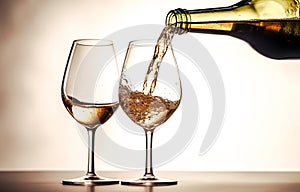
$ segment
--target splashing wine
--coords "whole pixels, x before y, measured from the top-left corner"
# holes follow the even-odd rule
[[[121,94],[120,92],[121,98],[120,103],[124,106],[123,109],[130,119],[134,122],[142,127],[146,130],[151,131],[169,119],[170,116],[174,113],[178,106],[180,102],[179,100],[173,101],[163,98],[159,96],[153,96],[149,94],[147,95],[141,92],[128,90],[129,89],[123,86]]]
[[[148,130],[150,130],[165,122],[173,113],[177,108],[180,102],[178,101],[171,101],[167,99],[157,96],[152,95],[155,89],[158,76],[159,70],[160,65],[166,53],[175,33],[175,28],[172,24],[164,28],[161,33],[157,41],[152,59],[149,64],[147,72],[144,80],[142,92],[132,90],[126,86],[122,86],[120,91],[121,99],[120,101],[123,105],[125,111],[134,122]]]
[[[120,93],[120,101],[121,105],[125,106],[124,110],[133,121],[144,128],[144,129],[151,130],[163,123],[170,117],[177,108],[180,102],[179,100],[173,101],[161,97],[152,95],[155,89],[158,76],[159,70],[160,65],[166,53],[175,33],[175,27],[172,25],[167,25],[162,31],[156,43],[153,56],[151,60],[144,80],[142,92],[136,91],[131,90],[128,86],[121,86]]]

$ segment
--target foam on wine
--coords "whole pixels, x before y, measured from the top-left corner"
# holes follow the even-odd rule
[[[121,98],[120,102],[123,109],[130,119],[134,122],[142,127],[147,130],[151,130],[163,123],[172,115],[177,108],[180,102],[179,100],[175,101],[171,101],[167,99],[158,96],[154,96],[150,94],[144,94],[143,92],[133,91],[130,90],[124,86],[120,90],[120,98]]]

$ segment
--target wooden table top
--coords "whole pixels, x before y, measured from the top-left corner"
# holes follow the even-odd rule
[[[300,191],[300,172],[174,172],[157,172],[155,176],[178,180],[178,184],[171,186],[146,187],[136,186],[113,185],[101,186],[80,186],[62,185],[60,180],[83,176],[85,172],[75,171],[0,171],[0,192],[83,192],[295,192]],[[123,180],[137,178],[142,175],[142,172],[114,171],[110,172],[104,171],[106,172],[97,173],[102,176]]]

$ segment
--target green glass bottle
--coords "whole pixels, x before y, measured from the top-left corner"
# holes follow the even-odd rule
[[[257,51],[261,54],[274,59],[300,59],[300,9],[299,0],[243,0],[231,6],[218,8],[191,10],[179,9],[171,10],[166,17],[166,25],[175,25],[178,34],[182,34],[187,32],[216,34],[233,36],[247,42]]]

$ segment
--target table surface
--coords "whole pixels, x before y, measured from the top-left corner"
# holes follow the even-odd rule
[[[157,172],[156,175],[160,177],[178,180],[178,184],[173,186],[144,187],[136,186],[113,185],[101,186],[80,186],[62,185],[60,180],[64,179],[78,177],[84,175],[84,172],[76,171],[1,171],[0,174],[0,191],[3,192],[72,192],[201,192],[273,192],[300,192],[300,172]],[[137,172],[113,171],[115,172],[105,172],[97,173],[102,176],[124,180],[138,177],[143,173]]]

